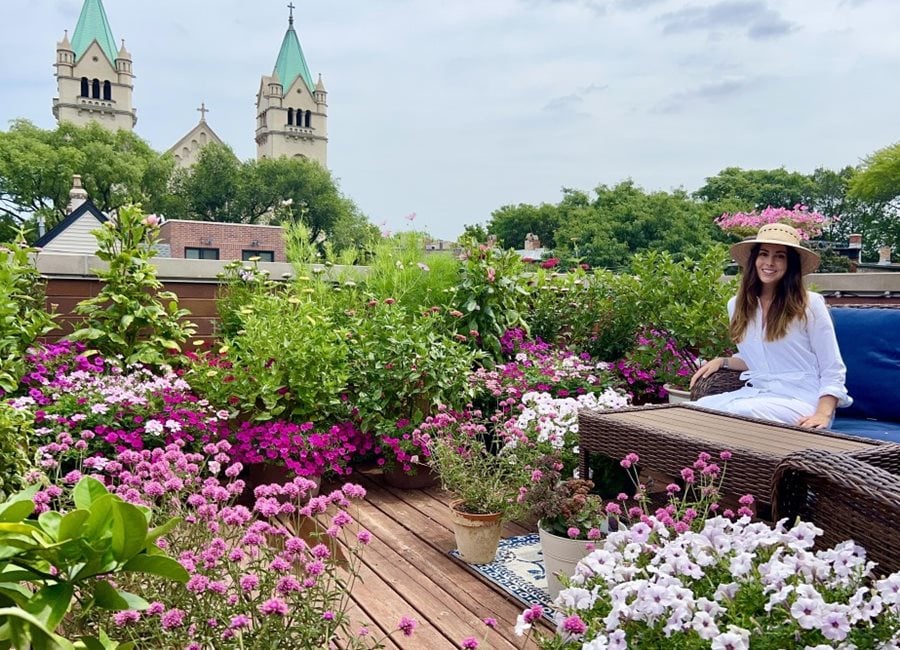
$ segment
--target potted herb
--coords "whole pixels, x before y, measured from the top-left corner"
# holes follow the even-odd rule
[[[437,415],[427,418],[420,428],[422,435],[428,437],[430,453],[429,463],[438,475],[444,488],[455,496],[450,505],[456,540],[461,558],[468,563],[479,564],[493,562],[498,547],[503,522],[518,515],[524,509],[517,499],[520,491],[529,478],[523,456],[529,450],[524,446],[504,446],[496,450],[491,446],[479,411],[469,410],[458,413],[440,407]]]

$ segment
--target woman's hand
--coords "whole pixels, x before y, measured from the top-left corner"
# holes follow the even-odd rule
[[[816,412],[809,416],[800,419],[797,426],[811,428],[822,429],[827,428],[831,421],[831,416]]]
[[[722,368],[724,361],[724,357],[717,357],[702,365],[693,375],[691,378],[689,385],[692,389],[697,380],[713,374]]]
[[[830,427],[838,402],[837,398],[831,395],[822,395],[819,399],[816,411],[812,415],[802,418],[798,422],[798,426],[821,429]]]

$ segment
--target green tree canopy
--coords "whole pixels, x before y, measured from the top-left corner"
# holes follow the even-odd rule
[[[879,150],[867,157],[863,163],[859,172],[851,182],[850,193],[855,198],[867,201],[889,203],[897,201],[900,197],[900,141],[894,144]]]
[[[797,204],[808,204],[814,192],[814,184],[810,177],[797,172],[789,172],[783,168],[768,170],[746,170],[736,167],[728,167],[719,172],[716,176],[707,178],[705,184],[694,193],[695,197],[711,202],[719,202],[730,199],[745,203],[745,209],[764,209],[769,206],[790,208]]]
[[[109,212],[129,203],[143,203],[150,212],[156,210],[162,203],[175,162],[170,156],[158,154],[144,141],[132,132],[123,131],[111,132],[95,123],[79,126],[64,122],[53,130],[42,130],[26,120],[15,120],[8,132],[0,132],[0,216],[9,222],[21,225],[30,225],[33,215],[38,214],[46,218],[48,229],[64,218],[73,174],[79,174],[90,197],[100,210]]]
[[[545,203],[538,206],[523,204],[503,206],[492,213],[490,222],[487,229],[488,233],[497,237],[498,244],[504,248],[519,249],[523,248],[526,236],[530,233],[537,235],[540,239],[542,246],[546,248],[553,248],[555,244],[554,234],[559,225],[559,214],[557,206]]]

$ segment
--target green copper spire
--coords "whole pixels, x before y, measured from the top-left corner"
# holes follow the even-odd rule
[[[311,94],[315,88],[296,33],[294,29],[292,11],[291,12],[288,29],[284,37],[274,69],[286,93],[298,76],[302,77]]]
[[[115,63],[117,50],[112,32],[101,0],[85,0],[84,4],[73,35],[71,43],[77,60],[82,56],[94,40],[96,40],[108,58],[111,64]]]

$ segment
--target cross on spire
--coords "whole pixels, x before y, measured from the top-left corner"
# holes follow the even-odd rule
[[[201,106],[195,110],[201,112],[201,121],[204,122],[206,121],[205,118],[206,113],[210,111],[205,106],[205,102],[201,102]]]
[[[289,17],[289,24],[293,26],[293,10],[296,8],[292,1],[286,6],[288,7],[290,12]]]

